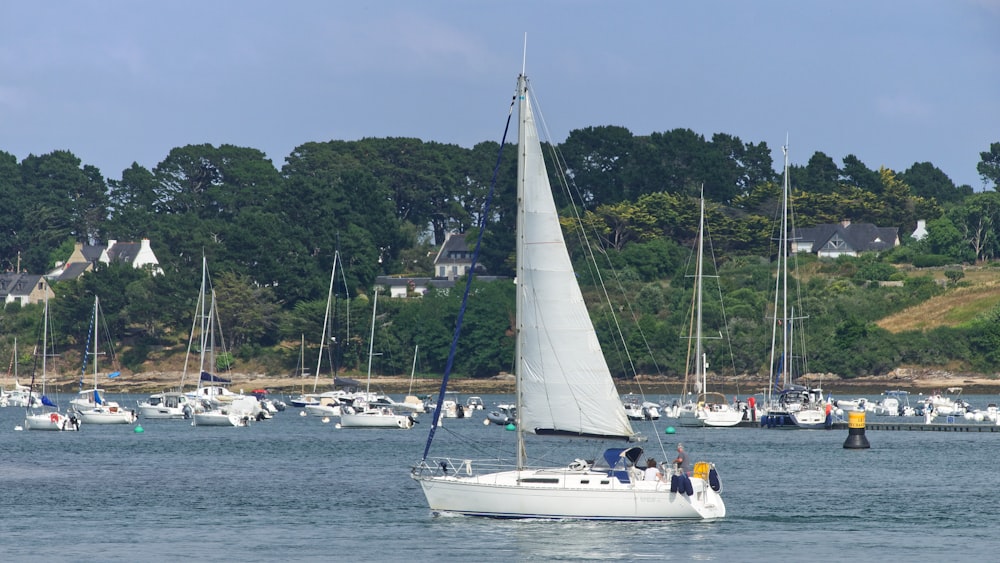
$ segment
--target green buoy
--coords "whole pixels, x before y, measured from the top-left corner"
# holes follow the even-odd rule
[[[140,425],[136,425],[134,429],[134,433],[143,433],[144,431],[143,427]]]
[[[670,426],[668,426],[665,430],[665,434],[675,434],[676,431],[674,427]]]
[[[506,430],[511,431],[516,430],[516,426],[512,423],[510,423],[505,426],[505,428]]]

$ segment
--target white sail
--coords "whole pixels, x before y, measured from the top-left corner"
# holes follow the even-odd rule
[[[518,232],[518,330],[520,402],[519,419],[524,431],[628,438],[634,434],[609,371],[580,290],[564,240],[543,159],[541,147],[529,101],[526,81],[522,78],[519,84],[521,121],[518,149],[521,153],[518,170],[519,227]]]

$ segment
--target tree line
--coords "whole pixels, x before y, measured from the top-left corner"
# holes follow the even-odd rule
[[[198,289],[203,254],[215,276],[223,327],[238,359],[259,361],[286,372],[299,356],[287,343],[318,338],[325,308],[328,276],[336,251],[343,257],[347,282],[338,287],[340,307],[355,309],[352,319],[361,319],[377,274],[429,275],[433,253],[449,231],[476,232],[490,191],[497,155],[501,154],[491,210],[485,217],[483,264],[491,274],[512,276],[515,148],[487,141],[468,148],[407,138],[305,143],[294,150],[279,170],[257,148],[202,144],[175,148],[151,170],[135,164],[111,180],[67,150],[18,159],[0,151],[0,267],[42,274],[69,256],[75,242],[150,239],[165,275],[154,277],[112,264],[75,281],[55,284],[54,320],[62,325],[63,344],[72,347],[86,334],[87,305],[99,294],[133,370],[158,350],[185,341]],[[782,185],[766,143],[747,143],[721,132],[708,139],[684,129],[636,137],[623,127],[592,127],[572,132],[563,144],[546,147],[558,203],[568,210],[572,200],[579,203],[585,229],[600,239],[607,265],[621,276],[626,301],[645,311],[634,319],[649,326],[626,337],[655,342],[653,357],[641,370],[677,370],[672,342],[679,326],[686,249],[697,228],[697,196],[704,186],[717,260],[741,285],[731,287],[736,310],[746,310],[747,336],[754,334],[766,309],[767,261],[773,256],[774,220]],[[848,220],[898,227],[907,244],[879,260],[926,264],[986,262],[997,257],[998,245],[994,225],[999,218],[1000,142],[981,153],[978,171],[994,190],[975,193],[970,186],[957,186],[931,162],[916,163],[903,172],[870,168],[850,154],[839,164],[821,152],[789,170],[797,226]],[[385,346],[398,349],[384,370],[406,372],[408,349],[420,344],[430,371],[443,369],[443,340],[450,340],[455,295],[437,291],[420,300],[384,300]],[[509,368],[512,286],[480,284],[466,337],[477,344],[465,350],[458,370],[478,377]],[[29,336],[38,317],[37,307],[18,312],[8,305],[0,322],[3,334]],[[335,351],[344,368],[359,368],[366,360],[355,325]],[[920,218],[927,221],[928,236],[920,241],[905,240]],[[755,371],[759,354],[751,352],[735,370]],[[926,294],[908,289],[893,300],[897,304]],[[884,276],[893,274],[864,262],[856,267]],[[610,357],[616,341],[602,331]],[[870,312],[857,318],[862,325],[871,321]],[[879,371],[882,365],[849,368]],[[573,242],[575,257],[585,249]]]

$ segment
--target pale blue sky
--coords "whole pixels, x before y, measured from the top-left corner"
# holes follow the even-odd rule
[[[398,136],[470,146],[481,141],[499,141],[515,79],[521,67],[523,35],[528,34],[527,68],[553,141],[562,143],[571,129],[618,124],[639,135],[687,127],[707,137],[722,131],[748,142],[768,142],[780,167],[780,146],[789,134],[792,164],[805,164],[815,151],[823,151],[839,164],[852,152],[873,170],[883,165],[901,172],[916,162],[931,161],[958,183],[983,188],[975,168],[980,154],[1000,138],[1000,0],[838,0],[672,1],[514,0],[503,2],[423,0],[361,1],[296,0],[190,1],[111,0],[48,2],[3,0],[0,4],[0,149],[19,158],[66,148],[113,179],[134,161],[151,169],[176,145],[229,143],[264,150],[278,168],[297,145],[312,141]]]

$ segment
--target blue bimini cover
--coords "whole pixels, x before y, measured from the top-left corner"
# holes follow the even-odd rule
[[[210,382],[227,383],[231,383],[231,380],[223,378],[205,371],[201,371],[201,381]]]

